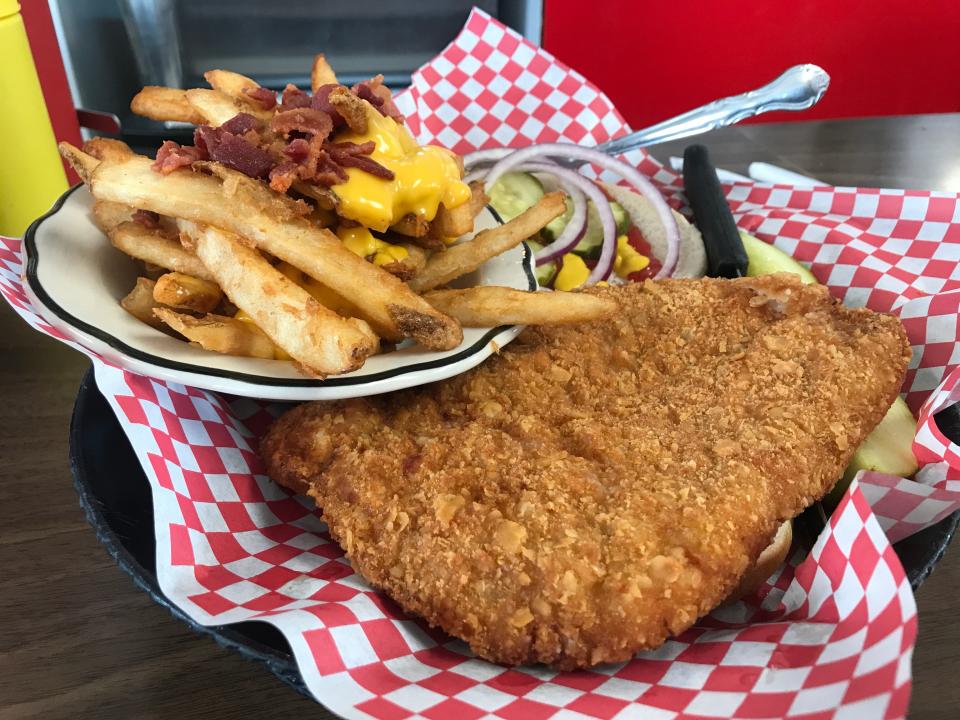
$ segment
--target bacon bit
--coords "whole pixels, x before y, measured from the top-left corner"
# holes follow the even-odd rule
[[[310,107],[311,103],[311,97],[305,92],[301,90],[292,84],[287,84],[282,94],[279,111],[287,111],[300,108]]]
[[[269,173],[270,185],[271,189],[283,193],[287,192],[291,186],[299,177],[300,166],[293,162],[288,161],[280,164],[273,168]]]
[[[363,81],[354,85],[352,89],[360,98],[368,101],[383,115],[392,118],[400,123],[404,123],[404,118],[394,103],[391,91],[383,83],[383,75],[379,74],[369,80]]]
[[[182,146],[174,141],[166,140],[158,151],[154,163],[150,166],[153,171],[166,175],[179,168],[189,166],[195,161],[208,159],[205,149],[196,147]]]
[[[154,212],[138,209],[131,216],[133,221],[136,222],[149,229],[158,229],[160,226],[160,215]]]
[[[205,149],[211,159],[251,177],[260,178],[266,177],[274,164],[274,160],[270,153],[221,128],[213,128],[209,126],[200,126],[195,131],[195,145],[201,149]]]
[[[371,140],[361,144],[350,142],[327,143],[327,148],[351,155],[370,155],[376,148],[376,143]]]
[[[334,83],[319,86],[313,96],[311,103],[312,108],[325,112],[331,117],[335,128],[340,128],[346,124],[345,119],[329,101],[329,96],[332,90],[345,86]]]
[[[281,152],[294,163],[301,164],[305,162],[310,157],[310,145],[304,138],[296,138],[284,147]]]
[[[280,134],[288,135],[292,132],[301,132],[325,140],[333,130],[333,122],[328,114],[308,107],[278,112],[271,120],[270,125],[271,130]]]
[[[262,128],[262,122],[249,113],[240,112],[229,120],[220,125],[221,129],[227,132],[237,135],[244,135],[251,130],[258,131]]]
[[[316,184],[328,187],[343,182],[347,181],[349,177],[343,168],[332,159],[328,152],[321,150],[317,156],[317,165],[312,179]]]
[[[325,148],[334,162],[341,167],[355,167],[375,176],[388,180],[392,180],[396,177],[393,172],[367,156],[374,148],[370,147],[367,153],[360,152],[375,143],[369,142],[362,145],[351,144],[353,148],[337,147],[345,144],[326,144]]]
[[[277,105],[277,93],[267,88],[259,87],[255,88],[244,88],[243,91],[246,96],[263,110],[271,110]]]

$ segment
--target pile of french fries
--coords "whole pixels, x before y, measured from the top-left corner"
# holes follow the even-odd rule
[[[275,191],[267,184],[214,161],[202,161],[163,175],[151,169],[152,159],[138,155],[118,139],[94,138],[80,149],[63,142],[60,149],[95,197],[93,220],[116,248],[143,263],[143,274],[120,305],[144,323],[212,351],[248,357],[292,360],[306,375],[321,377],[356,370],[384,345],[411,338],[430,350],[449,350],[462,343],[462,327],[580,322],[607,316],[616,309],[612,301],[577,293],[532,293],[494,286],[452,290],[442,287],[532,236],[566,209],[562,193],[548,193],[539,203],[506,224],[477,233],[471,240],[450,244],[444,241],[473,231],[474,219],[487,202],[481,188],[474,187],[469,201],[451,210],[441,206],[432,222],[409,214],[389,230],[390,243],[402,243],[408,252],[403,260],[380,266],[350,251],[330,229],[338,220],[329,189],[295,182],[289,194]],[[205,74],[212,89],[143,88],[130,105],[134,112],[153,119],[219,126],[243,111],[268,122],[272,112],[251,101],[246,90],[259,87],[250,77],[216,69]],[[337,80],[323,56],[317,55],[311,76],[313,89]],[[323,301],[303,287],[323,288]],[[144,222],[137,211],[148,211],[151,222]]]

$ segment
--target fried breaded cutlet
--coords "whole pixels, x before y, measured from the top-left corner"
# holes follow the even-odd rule
[[[858,444],[874,428],[897,395],[911,351],[901,325],[895,317],[842,307],[822,287],[800,284],[792,275],[734,280],[674,280],[592,290],[620,302],[621,310],[611,321],[567,327],[531,328],[482,366],[448,381],[379,397],[301,405],[279,419],[262,442],[262,454],[275,481],[315,497],[335,538],[343,546],[357,571],[408,610],[467,642],[480,656],[506,664],[545,662],[564,670],[626,659],[684,630],[723,600],[770,541],[778,526],[824,495],[837,480]]]

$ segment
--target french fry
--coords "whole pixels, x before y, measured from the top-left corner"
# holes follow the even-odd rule
[[[215,283],[189,275],[177,272],[171,272],[163,275],[157,279],[153,292],[154,299],[157,303],[178,309],[182,309],[200,313],[210,313],[221,303],[222,293],[220,289]]]
[[[150,229],[136,222],[125,222],[116,227],[109,235],[113,245],[123,252],[133,257],[169,270],[209,281],[213,281],[213,276],[196,256],[184,247],[176,240],[163,236],[159,231]]]
[[[339,113],[344,119],[348,127],[357,134],[367,133],[367,102],[361,99],[344,86],[332,89],[328,96],[328,101]]]
[[[101,161],[93,156],[66,142],[59,142],[58,147],[61,155],[71,166],[85,184],[89,184],[93,172],[99,165]]]
[[[409,335],[429,349],[450,349],[462,342],[462,330],[456,321],[438,312],[398,279],[349,251],[334,234],[299,217],[294,201],[239,173],[219,168],[228,181],[189,170],[178,170],[166,175],[152,172],[150,158],[138,156],[121,162],[103,162],[93,175],[91,190],[95,198],[128,204],[162,214],[219,227],[246,238],[259,248],[293,265],[355,304],[382,337],[393,341]],[[229,290],[217,282],[230,296]]]
[[[399,245],[407,250],[407,256],[401,260],[396,261],[380,266],[386,271],[404,281],[408,281],[414,277],[425,267],[427,258],[424,250],[418,246],[411,243],[399,243]]]
[[[155,285],[154,281],[145,277],[138,277],[134,288],[120,302],[121,306],[128,312],[139,320],[155,328],[160,329],[164,326],[163,322],[152,312],[161,305],[154,300],[153,292]]]
[[[399,234],[414,238],[419,238],[427,236],[430,230],[430,223],[421,216],[413,213],[409,213],[401,218],[398,222],[392,225],[390,229]]]
[[[464,327],[494,327],[505,324],[538,325],[550,325],[569,324],[600,319],[611,316],[617,309],[616,301],[589,294],[557,291],[551,292],[526,292],[504,287],[488,286],[480,286],[465,289],[437,290],[426,293],[423,297],[439,310],[457,319]]]
[[[466,202],[452,209],[448,209],[441,204],[438,208],[436,215],[430,225],[431,235],[442,238],[457,238],[472,231],[474,227],[474,219],[488,202],[489,198],[485,195],[482,182],[473,182],[471,186],[471,198]]]
[[[127,222],[131,222],[134,211],[131,207],[118,203],[99,201],[95,201],[93,206],[92,213],[94,222],[101,231],[108,235],[112,232],[120,225]]]
[[[230,355],[271,359],[275,357],[275,346],[268,336],[253,324],[229,317],[209,314],[201,319],[166,308],[156,308],[153,313],[165,324],[204,349]]]
[[[246,90],[255,90],[261,86],[250,78],[238,73],[226,70],[217,69],[204,72],[204,77],[214,90],[218,91],[247,106],[252,102],[247,94]],[[260,109],[258,105],[254,105],[255,109]]]
[[[83,151],[93,156],[99,160],[109,159],[120,160],[128,158],[134,154],[133,150],[125,142],[115,139],[103,137],[94,137],[84,143],[82,147]]]
[[[565,194],[561,192],[552,192],[543,196],[538,203],[507,223],[478,233],[472,240],[459,243],[431,256],[424,269],[408,284],[414,291],[422,293],[449,282],[480,267],[484,262],[518,245],[525,239],[535,234],[553,219],[565,211]]]
[[[295,180],[291,187],[296,192],[315,201],[319,209],[324,210],[335,211],[338,202],[338,198],[329,188],[322,186]]]
[[[331,66],[330,66],[323,53],[315,55],[311,71],[311,91],[315,94],[320,86],[328,84],[338,84],[337,78]]]
[[[204,117],[196,111],[188,101],[184,90],[180,89],[160,86],[147,86],[134,96],[130,104],[131,111],[138,115],[159,121],[177,121],[199,125],[205,122]]]
[[[255,250],[243,244],[237,236],[219,229],[179,219],[178,226],[193,242],[198,256],[216,278],[218,284],[234,304],[249,316],[257,326],[306,370],[319,376],[342,373],[357,369],[378,347],[378,339],[368,324],[355,318],[344,318],[319,303],[304,289],[290,280],[272,266]]]
[[[200,88],[185,91],[187,100],[194,109],[202,118],[201,124],[207,124],[213,126],[220,126],[241,112],[250,114],[267,123],[273,114],[239,101],[220,91]]]

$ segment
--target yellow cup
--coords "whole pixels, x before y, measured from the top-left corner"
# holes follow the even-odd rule
[[[18,4],[15,0],[0,0],[0,109],[0,235],[21,236],[32,220],[44,213],[67,187],[66,176],[62,166]]]

